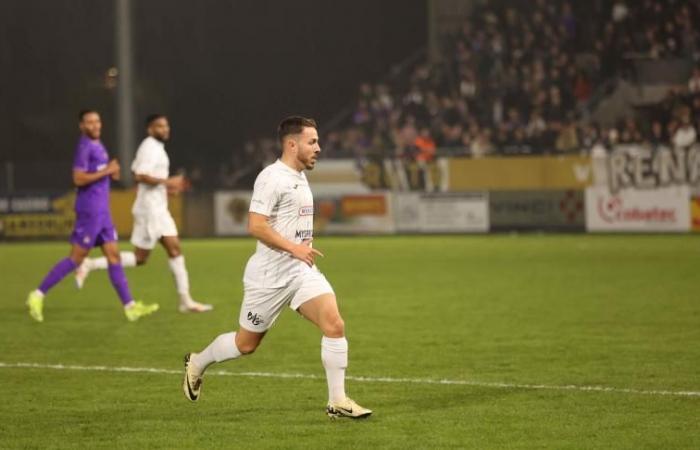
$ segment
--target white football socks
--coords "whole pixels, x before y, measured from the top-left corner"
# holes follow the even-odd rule
[[[345,374],[345,370],[348,364],[348,343],[345,337],[337,338],[331,338],[324,336],[321,342],[321,359],[326,372],[329,395],[329,402],[334,403],[338,403],[344,401],[346,397],[344,388]]]
[[[106,270],[108,267],[108,262],[106,257],[100,257],[96,258],[86,258],[87,266],[88,270]],[[136,266],[136,257],[134,252],[123,251],[125,252],[120,252],[121,265],[124,267],[132,267]]]
[[[169,266],[175,280],[176,288],[182,302],[185,303],[191,302],[189,281],[187,269],[186,268],[184,255],[180,255],[169,259],[168,262]]]
[[[195,367],[200,370],[200,374],[204,372],[206,368],[215,362],[222,362],[240,357],[241,353],[235,343],[236,332],[232,332],[219,335],[200,353],[192,354],[191,360]]]

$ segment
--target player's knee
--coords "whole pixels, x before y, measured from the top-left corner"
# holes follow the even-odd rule
[[[121,263],[120,255],[118,253],[116,254],[110,254],[106,255],[107,260],[109,265],[117,265]]]
[[[70,257],[71,261],[77,266],[81,265],[83,262],[86,256],[81,254],[71,254]]]
[[[136,256],[136,265],[139,266],[144,265],[147,263],[148,257],[149,256],[137,255]]]
[[[248,355],[254,353],[257,348],[260,344],[256,342],[242,342],[237,344],[238,349],[242,355]]]
[[[325,336],[334,338],[339,337],[343,337],[345,333],[344,322],[340,316],[337,316],[330,319],[324,324],[323,331]]]

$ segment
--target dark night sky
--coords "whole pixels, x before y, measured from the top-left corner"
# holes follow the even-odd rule
[[[139,122],[147,112],[160,111],[169,115],[175,131],[169,148],[176,165],[202,158],[211,161],[224,159],[247,138],[273,134],[280,118],[293,112],[316,117],[322,123],[352,101],[361,80],[378,80],[395,64],[426,43],[426,0],[354,1],[303,0],[293,1],[223,1],[132,0],[136,71],[136,105]],[[104,88],[103,75],[114,62],[114,6],[112,0],[2,0],[0,10],[0,161],[70,160],[76,136],[76,111],[85,105],[101,109],[105,123],[104,142],[114,147],[114,92]]]

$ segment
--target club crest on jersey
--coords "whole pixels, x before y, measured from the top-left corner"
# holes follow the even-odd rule
[[[304,216],[313,215],[314,213],[314,209],[313,205],[309,206],[304,206],[299,209],[299,214],[300,216]]]

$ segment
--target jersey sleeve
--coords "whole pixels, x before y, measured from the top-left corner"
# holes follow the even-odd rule
[[[278,185],[278,181],[269,176],[269,173],[265,174],[261,174],[256,180],[250,204],[249,212],[252,212],[264,215],[269,217],[278,201],[280,196]]]
[[[86,145],[80,144],[77,148],[74,156],[73,167],[74,170],[78,170],[84,172],[89,172],[89,164],[90,148]]]
[[[157,161],[155,149],[146,142],[144,142],[139,147],[137,151],[136,156],[131,166],[131,171],[137,174],[153,176],[157,165]]]

